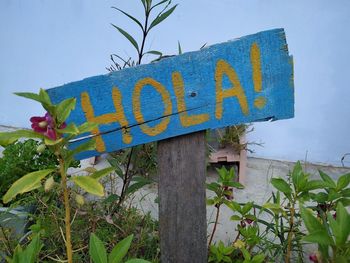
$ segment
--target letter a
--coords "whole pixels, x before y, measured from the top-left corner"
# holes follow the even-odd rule
[[[247,115],[249,112],[247,100],[245,93],[241,85],[238,77],[235,71],[228,63],[221,59],[217,63],[215,73],[216,97],[216,103],[215,116],[218,120],[222,118],[223,106],[223,99],[230,97],[236,97],[237,98],[242,111],[244,115]],[[222,89],[222,82],[224,74],[226,74],[230,81],[234,85],[228,89]]]

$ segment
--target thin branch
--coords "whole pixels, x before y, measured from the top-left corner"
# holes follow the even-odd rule
[[[209,240],[208,246],[208,250],[209,250],[214,236],[218,223],[219,216],[220,210],[220,205],[219,205],[215,208],[217,209],[216,214],[216,216],[214,225],[213,230],[211,236]]]

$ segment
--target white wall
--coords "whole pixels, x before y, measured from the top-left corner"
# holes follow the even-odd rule
[[[158,28],[157,34],[152,34],[146,47],[160,50],[167,54],[177,54],[177,40],[181,42],[184,51],[196,50],[205,43],[212,44],[268,29],[279,27],[285,28],[290,51],[294,55],[295,67],[295,75],[296,115],[294,119],[269,123],[260,123],[255,125],[255,132],[248,138],[265,144],[263,148],[256,148],[255,156],[291,160],[304,159],[307,152],[308,161],[340,164],[340,159],[346,152],[350,152],[349,132],[350,128],[350,90],[348,82],[350,55],[348,45],[350,41],[350,1],[302,0],[287,1],[275,0],[222,0],[218,1],[206,0],[178,0],[179,6],[173,16]],[[12,95],[16,91],[27,91],[36,92],[40,87],[49,88],[86,77],[106,73],[105,67],[109,65],[109,54],[116,53],[124,55],[135,56],[134,52],[127,43],[108,23],[117,23],[132,32],[136,32],[137,27],[131,26],[127,19],[116,13],[110,6],[115,5],[133,13],[141,14],[140,4],[138,0],[100,1],[67,0],[63,1],[20,0],[14,1],[2,0],[0,7],[0,124],[16,126],[29,127],[29,116],[44,114],[42,109],[34,103]],[[346,164],[350,165],[349,157]]]

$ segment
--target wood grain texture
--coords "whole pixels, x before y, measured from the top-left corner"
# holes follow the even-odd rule
[[[207,239],[205,181],[206,176],[205,151],[205,132],[202,131],[161,141],[158,144],[159,190],[159,213],[160,235],[161,263],[202,263],[207,262]]]
[[[288,52],[284,29],[274,29],[243,37],[236,40],[214,45],[201,50],[163,59],[158,62],[126,69],[108,74],[89,78],[47,90],[54,104],[73,96],[77,99],[77,106],[67,121],[80,124],[88,120],[100,123],[99,128],[92,133],[97,136],[98,145],[97,150],[82,153],[76,157],[81,159],[141,144],[207,129],[211,129],[256,121],[286,119],[294,116],[293,60]],[[73,148],[85,141],[71,143]]]

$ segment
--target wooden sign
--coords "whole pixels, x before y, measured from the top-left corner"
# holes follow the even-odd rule
[[[294,117],[293,60],[289,55],[284,30],[275,29],[244,37],[236,40],[214,45],[196,52],[190,52],[182,55],[166,58],[154,63],[134,67],[104,75],[92,77],[47,90],[54,104],[72,96],[77,98],[77,106],[67,121],[79,124],[88,121],[99,123],[99,127],[91,133],[96,136],[97,151],[82,152],[77,158],[82,159],[128,147],[207,129],[210,129],[257,121],[284,119]],[[86,134],[79,140],[71,144],[73,148],[91,138]]]

